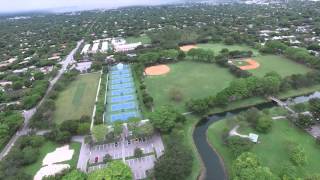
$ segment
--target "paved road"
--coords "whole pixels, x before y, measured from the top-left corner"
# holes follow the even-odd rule
[[[1,160],[6,156],[13,146],[17,140],[20,136],[25,135],[30,131],[29,126],[29,122],[31,118],[35,113],[37,109],[43,102],[46,97],[52,89],[55,84],[66,70],[67,70],[67,66],[75,59],[73,57],[77,50],[83,42],[83,40],[82,40],[78,42],[76,48],[72,50],[66,58],[61,62],[62,66],[58,73],[50,82],[50,84],[45,95],[39,103],[33,108],[29,110],[24,110],[23,112],[24,120],[24,124],[22,128],[16,132],[16,133],[10,140],[4,148],[0,154],[0,160]]]

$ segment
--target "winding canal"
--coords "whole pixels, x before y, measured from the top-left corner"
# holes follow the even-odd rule
[[[209,144],[207,140],[207,136],[206,134],[208,129],[211,124],[220,120],[224,119],[229,116],[237,115],[240,112],[249,109],[250,107],[239,109],[232,111],[215,114],[205,119],[200,120],[196,126],[193,133],[193,139],[202,160],[205,169],[204,176],[204,180],[224,180],[228,179],[228,175],[221,159],[218,154]],[[315,97],[320,98],[320,92],[316,92],[312,94],[307,96],[301,96],[293,98],[287,101],[287,103],[295,104],[300,103],[306,102],[310,99]],[[269,103],[265,103],[254,106],[259,109],[270,108],[276,105],[270,101]]]

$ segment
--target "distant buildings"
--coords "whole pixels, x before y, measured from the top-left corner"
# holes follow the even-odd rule
[[[117,52],[126,52],[134,50],[139,46],[143,44],[140,42],[136,43],[126,44],[114,46],[114,51]]]

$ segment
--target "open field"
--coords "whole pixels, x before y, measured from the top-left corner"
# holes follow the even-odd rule
[[[274,122],[274,126],[270,133],[266,134],[258,134],[260,135],[259,139],[262,143],[255,144],[252,150],[257,155],[263,166],[268,166],[274,173],[279,175],[280,171],[284,165],[288,164],[292,164],[289,158],[287,147],[288,142],[291,142],[299,144],[303,147],[307,156],[307,162],[304,166],[296,168],[297,174],[304,178],[307,175],[314,174],[319,172],[318,163],[320,160],[319,152],[320,154],[320,148],[316,144],[315,139],[308,134],[301,130],[295,127],[292,123],[287,120],[279,120]],[[222,120],[211,125],[209,128],[207,133],[210,144],[214,147],[223,158],[226,166],[230,173],[232,162],[234,158],[222,141],[221,136],[223,129],[229,126],[226,120]],[[254,132],[251,128],[247,127],[241,127],[240,132],[245,133]]]
[[[151,43],[151,39],[147,36],[145,35],[143,35],[139,37],[129,37],[125,39],[127,42],[128,43],[134,43],[141,42],[143,44],[149,44]]]
[[[56,109],[54,113],[54,121],[59,124],[66,120],[79,119],[81,116],[86,115],[91,116],[93,109],[94,104],[100,75],[100,73],[89,73],[91,74],[79,75],[77,79],[70,84],[68,86],[65,90],[60,93],[58,98],[56,101]]]
[[[55,150],[56,148],[62,146],[49,141],[48,141],[42,145],[39,149],[39,159],[34,163],[24,168],[25,173],[30,174],[28,175],[34,176],[37,172],[42,166],[42,161],[47,154]],[[70,149],[74,149],[75,150],[73,156],[71,160],[64,162],[68,164],[69,164],[71,168],[76,168],[79,156],[81,145],[80,143],[75,143],[75,142],[70,144]]]
[[[244,45],[226,45],[222,43],[210,43],[206,44],[197,44],[197,47],[200,48],[209,49],[214,50],[214,51],[216,55],[219,54],[220,51],[225,48],[229,49],[229,51],[238,50],[244,51],[248,51],[251,50],[253,52],[254,56],[258,56],[260,55],[259,51],[248,46]]]
[[[186,101],[192,98],[202,98],[214,95],[221,90],[229,85],[229,84],[235,77],[231,74],[230,74],[226,68],[222,68],[214,64],[201,63],[197,62],[187,61],[177,63],[173,64],[169,64],[170,70],[169,74],[158,76],[148,76],[145,81],[147,86],[147,88],[154,100],[156,106],[165,105],[172,105],[180,110],[185,110],[184,106]],[[170,99],[170,93],[172,90],[181,92],[182,96],[182,100],[179,102],[175,102]]]
[[[250,70],[248,71],[250,72],[254,75],[262,77],[263,76],[267,73],[273,71],[277,72],[278,73],[283,77],[288,76],[294,74],[304,74],[312,70],[304,65],[300,64],[297,63],[284,57],[273,55],[266,55],[262,56],[254,57],[253,59],[257,61],[260,65],[260,67],[256,69]]]

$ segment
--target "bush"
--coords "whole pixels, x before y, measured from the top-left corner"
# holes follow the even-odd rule
[[[141,148],[135,148],[134,153],[134,157],[139,158],[141,158],[143,156],[143,152]]]
[[[272,119],[268,117],[263,117],[259,119],[258,120],[256,125],[256,129],[258,132],[265,133],[269,132],[271,130],[273,123]]]
[[[248,151],[253,147],[253,143],[248,139],[246,138],[242,138],[238,136],[231,136],[227,138],[227,145],[232,153],[233,153],[234,157],[236,157],[243,153]]]
[[[289,147],[289,153],[290,159],[293,163],[294,164],[297,166],[301,166],[305,164],[307,160],[306,157],[305,151],[304,150],[301,146],[297,145],[291,145],[293,146]]]

